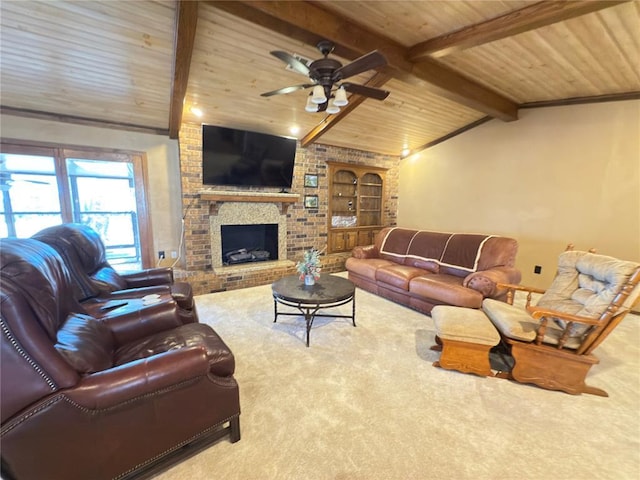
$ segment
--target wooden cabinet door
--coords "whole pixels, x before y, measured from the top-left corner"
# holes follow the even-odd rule
[[[330,233],[330,240],[331,252],[342,252],[346,250],[346,246],[343,233],[339,231]]]
[[[345,241],[345,246],[347,251],[349,251],[356,247],[358,244],[358,232],[356,231],[346,231],[345,233],[344,231]]]
[[[364,246],[369,245],[372,243],[371,238],[371,231],[369,230],[360,230],[358,233],[358,245],[360,246]]]

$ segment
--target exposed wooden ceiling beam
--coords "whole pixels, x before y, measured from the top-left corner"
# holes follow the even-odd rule
[[[494,117],[507,121],[516,120],[518,107],[513,101],[469,79],[434,61],[417,64],[407,60],[408,49],[392,40],[372,32],[349,20],[321,8],[320,4],[304,2],[270,1],[220,2],[213,1],[207,3],[250,21],[262,18],[260,25],[301,41],[308,43],[323,38],[336,43],[336,55],[351,59],[377,49],[385,56],[389,65],[384,71],[389,72],[397,79],[422,86],[439,95]]]
[[[630,1],[626,0],[619,1],[613,0],[600,1],[594,0],[592,1],[544,1],[515,10],[500,16],[420,43],[410,48],[408,58],[413,61],[418,61],[427,58],[439,58],[457,52],[562,21]]]
[[[188,84],[189,73],[195,38],[198,14],[198,2],[180,0],[177,6],[174,51],[174,67],[171,97],[169,121],[169,136],[172,140],[178,138],[180,126],[182,121],[183,106]]]
[[[328,115],[315,127],[301,139],[300,143],[303,148],[315,142],[325,133],[343,119],[359,105],[368,98],[360,95],[353,94],[349,96],[349,103],[341,109],[340,113],[335,115]],[[380,88],[392,78],[390,74],[376,73],[370,80],[365,83],[367,87]]]

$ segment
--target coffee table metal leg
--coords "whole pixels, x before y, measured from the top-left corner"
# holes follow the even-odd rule
[[[355,296],[355,291],[354,294],[352,298],[352,322],[354,327],[356,326],[355,317],[355,311],[356,313],[355,304],[356,297]]]
[[[274,296],[274,323],[276,323],[278,314],[277,310],[277,306],[278,302]]]
[[[303,308],[299,307],[300,311],[304,314],[306,325],[306,346],[309,347],[310,331],[317,312],[320,308],[320,305],[315,307],[305,307],[303,312]]]

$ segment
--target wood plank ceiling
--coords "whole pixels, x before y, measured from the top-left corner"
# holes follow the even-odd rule
[[[397,155],[405,149],[417,151],[491,118],[516,122],[521,107],[568,102],[640,98],[640,1],[539,2],[523,1],[329,1],[319,2],[249,1],[216,2],[130,1],[117,0],[76,2],[5,1],[0,3],[1,103],[4,112],[166,134],[176,138],[181,122],[214,124],[290,136],[290,127],[297,125],[303,146],[315,142]],[[315,46],[320,39],[332,40],[337,46],[332,56],[345,64],[376,48],[383,53],[389,65],[349,78],[350,82],[382,87],[392,93],[381,102],[352,95],[348,106],[336,115],[304,112],[308,90],[261,98],[260,93],[309,81],[301,74],[285,69],[285,64],[268,53],[278,49],[314,60],[322,56]],[[195,107],[204,112],[201,118],[193,113]]]

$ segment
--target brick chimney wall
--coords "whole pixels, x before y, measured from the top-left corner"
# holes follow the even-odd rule
[[[211,265],[211,248],[210,215],[213,208],[210,202],[199,199],[199,193],[206,188],[202,183],[202,130],[199,124],[183,124],[180,133],[180,155],[183,213],[185,217],[184,241],[185,267],[174,270],[175,278],[190,282],[196,295],[223,290],[241,288],[271,283],[282,276],[295,273],[294,263],[301,258],[303,251],[312,247],[322,249],[328,242],[328,194],[327,161],[332,161],[387,168],[385,188],[385,206],[383,214],[384,225],[396,225],[398,195],[399,157],[315,143],[304,149],[298,146],[295,160],[293,184],[290,193],[300,194],[300,201],[290,205],[287,210],[287,252],[280,257],[292,262],[279,262],[274,268],[249,268],[240,272],[236,269],[226,272],[221,268],[215,273]],[[325,272],[344,271],[344,263],[350,254],[323,255],[322,265]],[[303,204],[304,195],[318,195],[319,204],[318,209],[306,209]],[[303,186],[305,173],[318,175],[318,188],[312,188]],[[215,190],[246,192],[247,188],[216,186]],[[279,190],[255,187],[253,191],[273,193]]]

